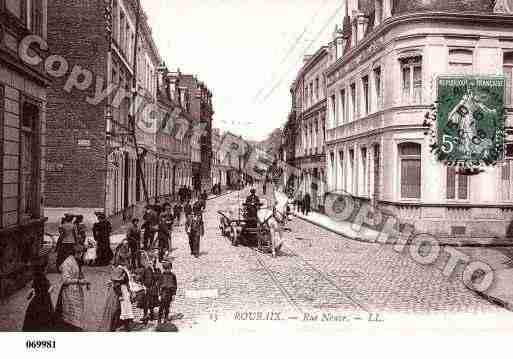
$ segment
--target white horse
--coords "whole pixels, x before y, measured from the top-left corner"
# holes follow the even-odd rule
[[[287,205],[289,204],[289,200],[286,195],[275,190],[273,193],[274,202],[272,208],[267,207],[259,209],[257,212],[257,216],[260,224],[267,225],[270,231],[272,255],[274,258],[277,252],[279,252],[283,244],[283,229],[284,225],[287,220]]]

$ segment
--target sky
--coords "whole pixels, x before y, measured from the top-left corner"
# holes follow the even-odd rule
[[[336,24],[341,25],[345,9],[344,0],[141,0],[148,17],[154,39],[161,55],[170,71],[180,68],[181,73],[193,73],[213,91],[214,126],[224,131],[228,130],[249,140],[263,140],[273,129],[283,126],[291,109],[290,87],[303,63],[304,55],[315,53],[319,47],[329,42]]]

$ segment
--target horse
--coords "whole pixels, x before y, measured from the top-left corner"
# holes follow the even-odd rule
[[[268,227],[270,232],[271,242],[272,256],[276,258],[276,253],[279,253],[283,244],[283,227],[287,219],[287,206],[289,203],[289,198],[284,194],[275,190],[273,193],[274,202],[272,208],[267,207],[258,209],[257,213],[257,217],[260,224]],[[277,241],[277,236],[279,237],[279,241]]]

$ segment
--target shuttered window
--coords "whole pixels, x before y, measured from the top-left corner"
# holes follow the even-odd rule
[[[400,165],[400,176],[401,198],[408,199],[420,199],[421,195],[421,145],[414,143],[403,143],[399,145]]]
[[[513,52],[504,53],[503,64],[503,74],[505,78],[505,106],[512,106],[512,99],[513,93],[512,95],[513,71]]]
[[[467,200],[468,198],[469,180],[468,176],[457,172],[454,167],[447,167],[446,190],[446,198],[450,200]]]

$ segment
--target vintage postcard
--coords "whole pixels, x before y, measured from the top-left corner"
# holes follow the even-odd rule
[[[132,333],[168,332],[203,337],[210,335],[377,335],[395,332],[448,334],[510,333],[513,325],[513,0],[5,0],[0,0],[0,343],[14,333],[22,333],[22,352],[59,351],[59,333],[114,332],[128,342]]]

